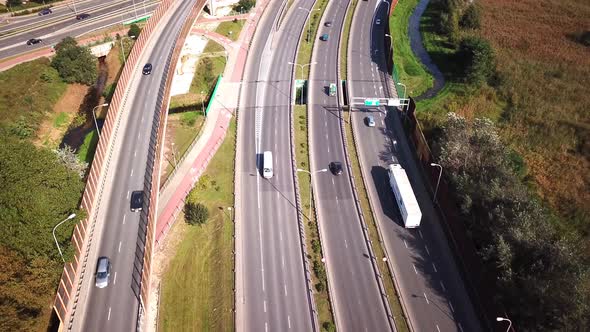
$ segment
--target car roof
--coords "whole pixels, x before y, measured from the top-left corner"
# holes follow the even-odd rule
[[[109,262],[109,258],[105,256],[101,256],[103,257],[99,257],[98,262],[98,266],[97,270],[102,271],[106,271]]]

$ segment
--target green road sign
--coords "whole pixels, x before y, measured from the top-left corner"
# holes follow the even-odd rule
[[[380,99],[365,99],[364,104],[366,106],[378,106],[380,105],[379,100]]]

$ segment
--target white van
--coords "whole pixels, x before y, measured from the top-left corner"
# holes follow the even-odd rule
[[[273,165],[272,152],[270,151],[264,151],[263,158],[263,177],[267,179],[269,179],[273,177]]]

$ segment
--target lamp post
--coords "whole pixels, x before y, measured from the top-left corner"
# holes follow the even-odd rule
[[[299,172],[303,172],[306,173],[310,175],[310,194],[309,209],[309,213],[308,220],[311,220],[312,204],[313,189],[313,185],[312,178],[313,174],[322,172],[326,172],[328,171],[327,169],[323,169],[317,170],[313,172],[308,171],[303,169],[299,169],[299,168],[295,171]]]
[[[103,103],[105,104],[98,105],[94,107],[92,113],[93,113],[93,117],[96,128],[98,134],[99,140],[100,138],[100,131],[97,124],[97,120],[95,112],[97,108],[101,107],[105,107],[109,105],[109,103]]]
[[[310,66],[314,64],[317,64],[317,62],[313,62],[305,64],[297,64],[299,63],[288,62],[288,64],[298,66],[300,69],[301,67],[301,76],[303,81],[303,70],[305,66]],[[301,91],[300,104],[303,105],[303,87],[302,85]]]
[[[499,322],[504,321],[508,321],[509,323],[509,325],[506,331],[510,331],[512,323],[510,319],[501,317],[497,317],[496,320]]]
[[[120,41],[121,48],[124,62],[124,66],[126,63],[125,53],[122,41],[125,38],[134,39],[137,37],[135,36],[121,36]]]
[[[59,223],[54,227],[52,232],[57,248],[59,253],[61,257],[63,262],[65,263],[65,259],[64,258],[60,247],[55,235],[55,232],[56,228],[65,222],[72,219],[76,217],[76,213],[72,213],[65,219]]]
[[[440,182],[443,169],[441,165],[436,163],[431,163],[430,165],[434,167],[439,167],[439,174],[435,191],[433,199],[433,203],[436,202],[437,194]]]
[[[313,11],[317,11],[321,10],[319,8],[315,9],[308,10],[308,9],[301,7],[299,7],[297,8],[305,11],[309,14],[307,15],[311,15],[311,12]],[[311,24],[308,24],[308,29],[307,40],[308,44],[310,40],[310,36]]]

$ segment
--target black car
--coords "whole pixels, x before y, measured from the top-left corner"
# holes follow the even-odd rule
[[[38,38],[33,38],[29,39],[26,43],[28,45],[32,45],[37,44],[41,42],[42,42],[42,40]]]
[[[46,8],[38,12],[38,15],[41,16],[47,15],[52,13],[52,10],[50,8]]]
[[[144,194],[143,191],[133,191],[131,195],[131,199],[130,206],[132,212],[141,211],[143,206],[143,198]]]
[[[78,14],[76,17],[77,20],[83,20],[90,17],[90,14],[84,13],[80,13],[82,14]]]
[[[342,163],[340,162],[331,162],[329,165],[329,170],[335,175],[341,175],[343,172]]]
[[[326,21],[324,25],[327,27],[331,27],[332,26],[332,22],[330,21]]]
[[[152,64],[150,63],[146,63],[143,68],[143,75],[147,75],[151,74],[152,70]]]

